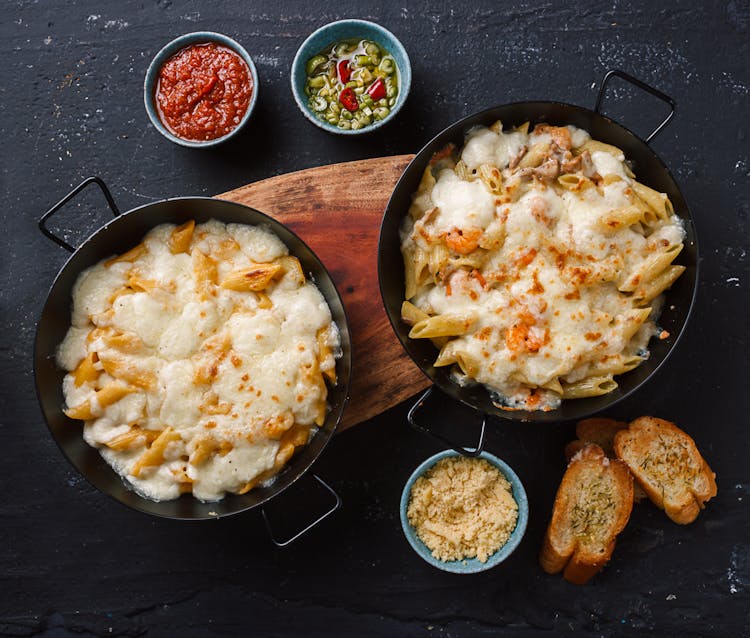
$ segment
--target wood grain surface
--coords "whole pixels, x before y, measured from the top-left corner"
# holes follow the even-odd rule
[[[382,305],[378,284],[377,263],[377,246],[382,215],[395,184],[413,155],[402,155],[342,163],[303,170],[266,179],[217,196],[256,208],[287,225],[307,243],[323,262],[334,280],[345,305],[353,344],[353,364],[350,400],[340,425],[343,429],[367,420],[404,400],[430,384],[428,380],[406,354],[391,327]]]

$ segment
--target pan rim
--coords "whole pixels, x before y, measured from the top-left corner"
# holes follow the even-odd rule
[[[409,357],[434,386],[451,398],[476,411],[496,419],[518,422],[557,423],[584,418],[610,408],[634,394],[655,376],[672,354],[683,337],[695,307],[700,279],[700,248],[693,215],[678,183],[667,165],[647,142],[626,126],[599,112],[586,107],[557,100],[522,100],[488,107],[463,117],[444,128],[423,145],[404,169],[389,198],[381,222],[378,243],[378,281],[382,304],[394,333]],[[615,395],[603,395],[611,398],[604,406],[585,408],[585,403],[579,414],[564,417],[559,415],[561,407],[548,411],[502,410],[486,411],[461,393],[462,388],[452,381],[447,382],[431,373],[418,359],[399,329],[399,318],[392,313],[388,303],[384,280],[384,249],[386,226],[393,213],[394,200],[416,166],[425,167],[428,153],[434,152],[434,148],[450,141],[460,133],[464,137],[471,128],[490,118],[498,119],[496,113],[502,109],[520,108],[530,111],[536,108],[550,110],[555,107],[577,111],[589,117],[601,119],[606,126],[620,130],[631,137],[656,162],[681,198],[683,205],[679,217],[689,229],[690,242],[695,256],[693,284],[685,314],[673,341],[666,352],[645,377],[626,391]],[[568,401],[587,401],[591,399],[569,399]]]
[[[191,520],[214,520],[242,513],[259,508],[288,490],[304,475],[309,473],[337,431],[350,398],[352,362],[351,334],[347,312],[338,288],[328,269],[312,248],[294,231],[284,223],[257,209],[242,203],[219,197],[189,195],[164,198],[136,206],[109,220],[91,232],[73,251],[58,270],[48,288],[43,306],[37,318],[32,352],[35,394],[49,434],[67,461],[93,488],[131,510],[159,518],[184,521]],[[218,202],[243,209],[254,217],[261,217],[259,222],[247,220],[246,225],[265,226],[278,236],[277,228],[288,234],[307,251],[320,271],[327,279],[336,302],[341,311],[341,325],[332,317],[339,331],[348,343],[347,347],[342,347],[342,357],[336,362],[346,374],[346,378],[337,382],[341,396],[335,420],[324,432],[326,439],[305,466],[294,468],[295,473],[283,487],[266,495],[258,501],[249,505],[237,506],[221,513],[211,512],[205,514],[171,514],[153,510],[163,504],[175,503],[182,499],[191,499],[203,506],[222,505],[226,500],[243,496],[228,493],[218,501],[201,501],[190,494],[185,494],[175,499],[156,501],[140,494],[104,460],[96,448],[91,448],[113,474],[113,480],[120,480],[129,494],[135,497],[134,502],[127,501],[101,486],[73,460],[54,431],[46,412],[39,379],[40,345],[40,331],[43,317],[48,313],[52,295],[61,279],[82,250],[113,225],[123,224],[128,217],[143,210],[174,202]],[[161,224],[166,221],[154,221],[143,234]],[[276,477],[281,477],[292,469],[288,464]],[[279,238],[293,255],[293,250],[283,238]],[[329,308],[332,304],[320,290]],[[216,214],[207,217],[221,221]],[[79,269],[75,273],[76,278],[84,269]],[[44,358],[55,355],[45,352]],[[320,426],[316,436],[325,428]],[[310,278],[319,290],[319,284]],[[87,445],[81,436],[81,443]]]

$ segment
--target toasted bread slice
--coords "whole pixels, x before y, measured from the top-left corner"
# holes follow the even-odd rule
[[[699,452],[692,438],[673,423],[655,417],[643,416],[634,420],[627,429],[616,433],[614,444],[616,454],[629,468],[652,502],[658,507],[665,510],[670,519],[679,524],[687,524],[695,520],[705,503],[717,494],[715,475]]]
[[[616,458],[614,447],[614,436],[620,431],[628,428],[628,423],[608,418],[595,417],[579,421],[576,425],[576,434],[579,438],[567,444],[565,448],[565,456],[568,461],[588,443],[594,443],[600,446],[609,458]],[[637,504],[648,497],[639,484],[634,482],[634,500]]]
[[[588,444],[573,457],[564,475],[555,499],[552,516],[540,555],[540,562],[544,570],[551,574],[563,570],[564,578],[572,583],[583,584],[600,571],[609,560],[614,550],[617,535],[623,530],[629,519],[633,503],[633,479],[626,465],[617,459],[610,459],[597,444]]]
[[[629,423],[608,418],[596,417],[579,421],[576,425],[576,434],[580,440],[591,442],[599,445],[602,449],[610,458],[614,458],[614,438],[617,432],[627,428]]]

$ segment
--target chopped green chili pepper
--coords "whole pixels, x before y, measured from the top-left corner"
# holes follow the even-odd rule
[[[321,112],[326,110],[328,106],[327,100],[323,97],[315,97],[312,102],[312,109],[318,112]]]
[[[304,91],[308,98],[308,106],[318,119],[344,130],[363,128],[388,117],[396,103],[398,94],[398,70],[392,56],[375,42],[367,40],[347,40],[334,43],[306,62],[307,78]]]
[[[306,71],[308,75],[311,75],[317,68],[319,66],[327,61],[326,56],[320,54],[315,56],[308,61],[306,65]]]

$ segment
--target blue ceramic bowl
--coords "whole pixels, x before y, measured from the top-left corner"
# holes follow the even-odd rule
[[[479,456],[498,468],[511,485],[513,497],[518,505],[518,519],[514,530],[506,543],[483,563],[475,558],[452,561],[442,561],[434,557],[429,549],[417,535],[407,517],[407,510],[413,483],[438,461],[447,457],[460,456],[456,451],[446,450],[429,458],[419,465],[406,482],[400,501],[400,516],[403,531],[412,548],[428,563],[444,571],[464,574],[481,572],[496,566],[505,560],[518,546],[526,530],[528,519],[528,502],[525,490],[519,478],[507,464],[495,456],[484,451]]]
[[[149,66],[144,80],[144,104],[150,120],[153,125],[164,137],[177,144],[192,148],[206,148],[215,146],[235,136],[243,127],[251,116],[257,102],[259,86],[258,73],[253,61],[247,51],[236,41],[222,34],[211,32],[202,31],[185,34],[171,41],[158,52]],[[239,124],[231,131],[222,137],[205,141],[188,140],[177,137],[168,130],[161,121],[158,115],[154,98],[159,72],[163,64],[173,55],[189,45],[214,42],[230,48],[244,60],[249,68],[253,83],[253,92],[246,112]]]
[[[347,19],[325,25],[314,32],[305,40],[295,55],[291,70],[291,87],[294,98],[303,115],[315,125],[329,132],[342,135],[351,135],[366,134],[378,129],[393,119],[401,109],[408,96],[411,83],[411,67],[408,55],[401,43],[390,31],[375,23],[363,20]],[[306,72],[305,68],[308,60],[336,42],[350,39],[365,39],[374,41],[391,54],[395,60],[399,76],[399,91],[396,102],[386,118],[356,130],[352,129],[347,130],[318,119],[309,108],[307,95],[305,93]]]

